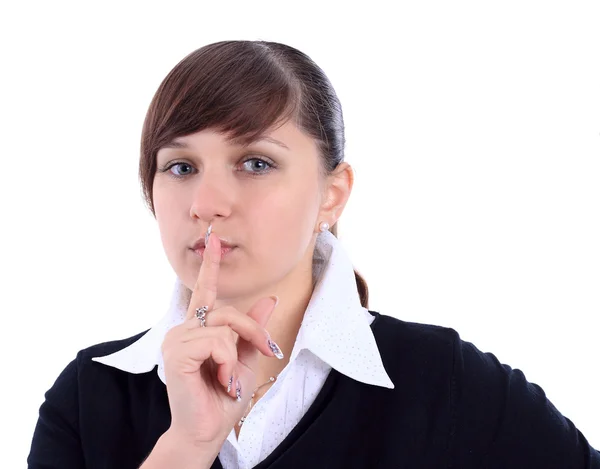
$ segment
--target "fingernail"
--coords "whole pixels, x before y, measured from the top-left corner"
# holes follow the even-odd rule
[[[234,379],[232,374],[229,380],[227,391],[227,393],[231,393],[230,392],[232,388],[233,379]]]
[[[241,384],[239,380],[237,380],[236,385],[236,398],[238,402],[242,400],[241,393]]]
[[[275,307],[278,305],[279,301],[279,297],[276,295],[274,295],[269,298],[272,298],[275,302],[274,308]]]
[[[208,228],[205,237],[205,249],[209,248],[208,247],[209,238],[212,230],[212,223]]]
[[[275,342],[270,339],[269,338],[268,343],[270,349],[274,354],[280,360],[284,358],[284,355],[279,347]]]

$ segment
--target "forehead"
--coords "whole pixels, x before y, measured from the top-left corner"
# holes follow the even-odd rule
[[[316,150],[316,143],[313,138],[305,133],[294,123],[290,121],[286,122],[276,127],[269,129],[265,132],[251,139],[240,137],[236,137],[231,133],[225,133],[215,129],[204,129],[189,135],[176,137],[166,144],[161,147],[160,150],[173,149],[190,149],[199,148],[206,145],[215,145],[231,147],[245,147],[257,145],[273,147],[282,152],[287,152],[306,151],[312,149]]]

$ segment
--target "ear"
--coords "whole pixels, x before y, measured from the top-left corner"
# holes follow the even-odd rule
[[[341,162],[335,169],[332,174],[328,176],[324,189],[323,201],[320,207],[319,217],[317,223],[323,221],[327,221],[332,227],[340,217],[350,196],[354,182],[354,173],[352,167],[347,162]]]

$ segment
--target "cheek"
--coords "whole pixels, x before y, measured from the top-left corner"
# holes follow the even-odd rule
[[[165,228],[169,228],[169,222],[173,222],[185,212],[185,207],[190,207],[184,204],[188,202],[187,195],[181,188],[174,186],[167,181],[156,180],[153,189],[153,202],[157,221],[162,225],[161,230]]]
[[[161,236],[164,239],[170,232],[174,228],[172,223],[173,215],[173,210],[169,210],[169,206],[163,198],[158,197],[154,199],[154,203],[155,215]]]
[[[177,245],[181,243],[180,239],[183,232],[181,228],[181,208],[178,207],[173,197],[169,197],[168,191],[163,191],[159,190],[155,191],[153,199],[156,219],[158,226],[163,246],[168,258],[172,258],[178,247]]]
[[[292,227],[298,230],[307,223],[312,224],[312,219],[316,216],[318,208],[318,202],[315,196],[317,189],[309,184],[295,184],[287,185],[271,191],[260,196],[247,198],[244,211],[252,216],[253,220],[261,220],[264,226],[260,230],[272,230],[276,232],[291,231]]]
[[[282,260],[290,256],[295,259],[302,255],[306,249],[313,233],[315,218],[318,213],[318,201],[315,195],[317,189],[307,185],[300,187],[289,186],[281,190],[271,192],[269,196],[261,199],[247,200],[247,204],[243,211],[248,217],[244,224],[248,226],[252,232],[253,244],[259,249],[254,254],[263,259],[268,259],[274,256]]]

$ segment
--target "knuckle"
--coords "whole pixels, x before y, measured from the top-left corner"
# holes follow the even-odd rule
[[[170,342],[175,340],[177,336],[181,333],[183,329],[183,325],[179,325],[174,327],[173,327],[166,332],[165,335],[164,339],[165,343],[166,341]]]
[[[178,326],[177,327],[186,332],[200,325],[200,320],[196,317],[196,313],[195,310],[194,310],[191,316],[186,319]]]
[[[234,318],[241,313],[235,308],[236,307],[229,305],[227,305],[223,307],[219,310],[224,314],[229,318]]]
[[[213,337],[211,346],[212,350],[216,350],[220,352],[222,352],[226,347],[225,342],[222,338],[218,337]]]
[[[234,331],[228,325],[218,326],[218,332],[220,337],[224,344],[230,343],[233,341],[234,335]]]
[[[217,343],[217,341],[216,337],[207,337],[205,340],[206,345],[212,350],[213,349],[214,349]]]
[[[229,347],[227,339],[223,337],[224,338],[220,338],[219,343],[220,348],[225,351],[229,350]]]

